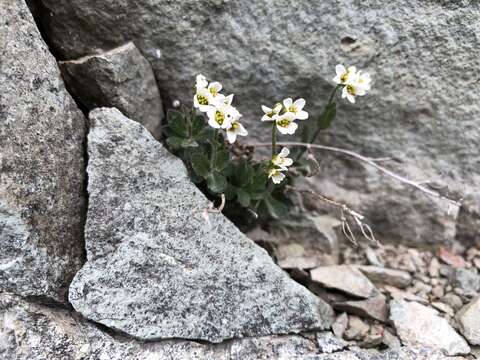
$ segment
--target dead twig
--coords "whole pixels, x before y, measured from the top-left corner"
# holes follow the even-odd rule
[[[353,219],[354,222],[360,230],[363,236],[370,241],[380,244],[377,239],[376,239],[370,226],[364,222],[365,216],[352,209],[347,205],[329,198],[310,189],[300,189],[287,185],[285,189],[296,193],[307,194],[316,198],[328,204],[336,207],[340,209],[341,213],[340,220],[341,218],[342,231],[346,238],[354,244],[357,245],[356,237],[350,226],[349,219]]]
[[[225,201],[225,196],[222,192],[221,197],[221,202],[219,206],[215,207],[214,203],[210,202],[207,208],[202,209],[198,209],[192,212],[195,214],[198,213],[201,213],[207,225],[211,226],[211,224],[209,216],[210,213],[221,213],[223,210],[225,206],[226,200]]]
[[[373,167],[390,177],[400,182],[410,186],[432,197],[433,197],[445,200],[451,205],[459,207],[461,206],[461,202],[446,196],[430,187],[424,185],[426,181],[417,182],[404,177],[384,167],[377,164],[377,162],[391,160],[390,158],[369,158],[349,150],[329,146],[297,142],[280,142],[276,145],[283,146],[305,147],[308,149],[316,149],[334,152],[346,155],[352,157]],[[272,145],[269,143],[253,143],[255,144],[248,144],[253,147],[265,147]]]

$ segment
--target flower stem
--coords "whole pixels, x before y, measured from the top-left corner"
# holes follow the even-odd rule
[[[331,105],[335,97],[335,95],[337,91],[341,86],[342,85],[336,85],[330,94],[329,99],[325,107],[324,108],[324,112]],[[317,128],[310,140],[309,143],[314,143],[316,140],[322,129],[318,126]],[[307,148],[303,148],[296,157],[294,161],[298,161],[305,152],[306,152]]]
[[[277,137],[276,128],[276,124],[277,123],[273,122],[272,129],[272,159],[276,154],[276,147]]]
[[[212,165],[215,164],[216,160],[217,148],[216,144],[219,131],[220,130],[216,129],[214,131],[214,135],[213,140],[211,143],[212,148],[211,159],[211,163]]]

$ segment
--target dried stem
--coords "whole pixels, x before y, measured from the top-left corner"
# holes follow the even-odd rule
[[[361,232],[364,237],[369,240],[378,244],[380,244],[375,237],[371,228],[367,223],[363,222],[365,217],[345,204],[334,200],[329,198],[310,189],[299,189],[288,185],[284,188],[288,191],[291,191],[296,193],[305,194],[312,196],[330,205],[332,205],[340,209],[341,213],[341,218],[342,232],[352,243],[357,244],[356,238],[352,230],[348,220],[349,218],[353,219],[355,224],[357,225]]]
[[[352,157],[373,167],[394,179],[427,194],[427,195],[448,201],[452,205],[460,207],[462,204],[458,201],[445,196],[439,192],[423,185],[426,182],[416,182],[406,178],[384,167],[377,164],[378,161],[385,161],[387,158],[369,158],[349,150],[329,146],[297,142],[282,142],[277,145],[286,146],[294,146],[305,147],[308,149],[317,149],[339,153]],[[253,147],[262,147],[269,146],[272,144],[266,143],[253,143],[255,144],[248,144]]]
[[[211,227],[211,223],[209,217],[209,213],[221,213],[223,210],[225,206],[226,200],[225,201],[225,196],[222,192],[221,197],[221,204],[217,207],[215,207],[213,202],[210,202],[208,207],[203,209],[198,209],[192,212],[195,213],[201,213],[206,223]]]

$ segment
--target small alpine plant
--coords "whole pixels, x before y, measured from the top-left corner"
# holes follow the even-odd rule
[[[249,135],[241,121],[242,115],[234,105],[234,94],[224,95],[222,83],[211,81],[201,74],[196,76],[194,88],[193,108],[189,109],[183,106],[180,110],[169,110],[166,117],[167,125],[165,131],[166,142],[170,150],[182,159],[188,168],[191,179],[213,199],[224,197],[226,201],[225,211],[230,215],[250,213],[255,217],[272,218],[279,218],[287,213],[292,204],[287,195],[287,188],[297,176],[311,176],[318,171],[318,164],[313,157],[305,154],[306,147],[290,151],[287,147],[277,148],[277,138],[295,135],[299,127],[303,127],[301,137],[303,143],[314,143],[321,131],[329,128],[336,115],[337,106],[336,99],[338,93],[349,102],[354,103],[357,96],[364,96],[370,89],[370,76],[352,66],[347,68],[340,64],[335,67],[336,76],[332,79],[335,85],[321,114],[312,118],[306,110],[306,101],[302,98],[286,98],[270,106],[260,105],[263,115],[259,121],[271,130],[271,156],[266,159],[258,159],[253,156],[254,150],[252,146],[240,144],[238,140]]]

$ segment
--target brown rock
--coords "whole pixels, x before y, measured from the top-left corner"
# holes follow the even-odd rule
[[[388,309],[385,296],[381,294],[376,296],[365,300],[338,302],[333,304],[333,307],[338,310],[347,312],[347,313],[369,318],[383,322],[386,322],[388,315]]]
[[[410,285],[412,280],[410,274],[405,271],[386,268],[375,266],[360,266],[359,270],[367,276],[372,282],[382,284],[391,285],[400,288],[404,288]]]

